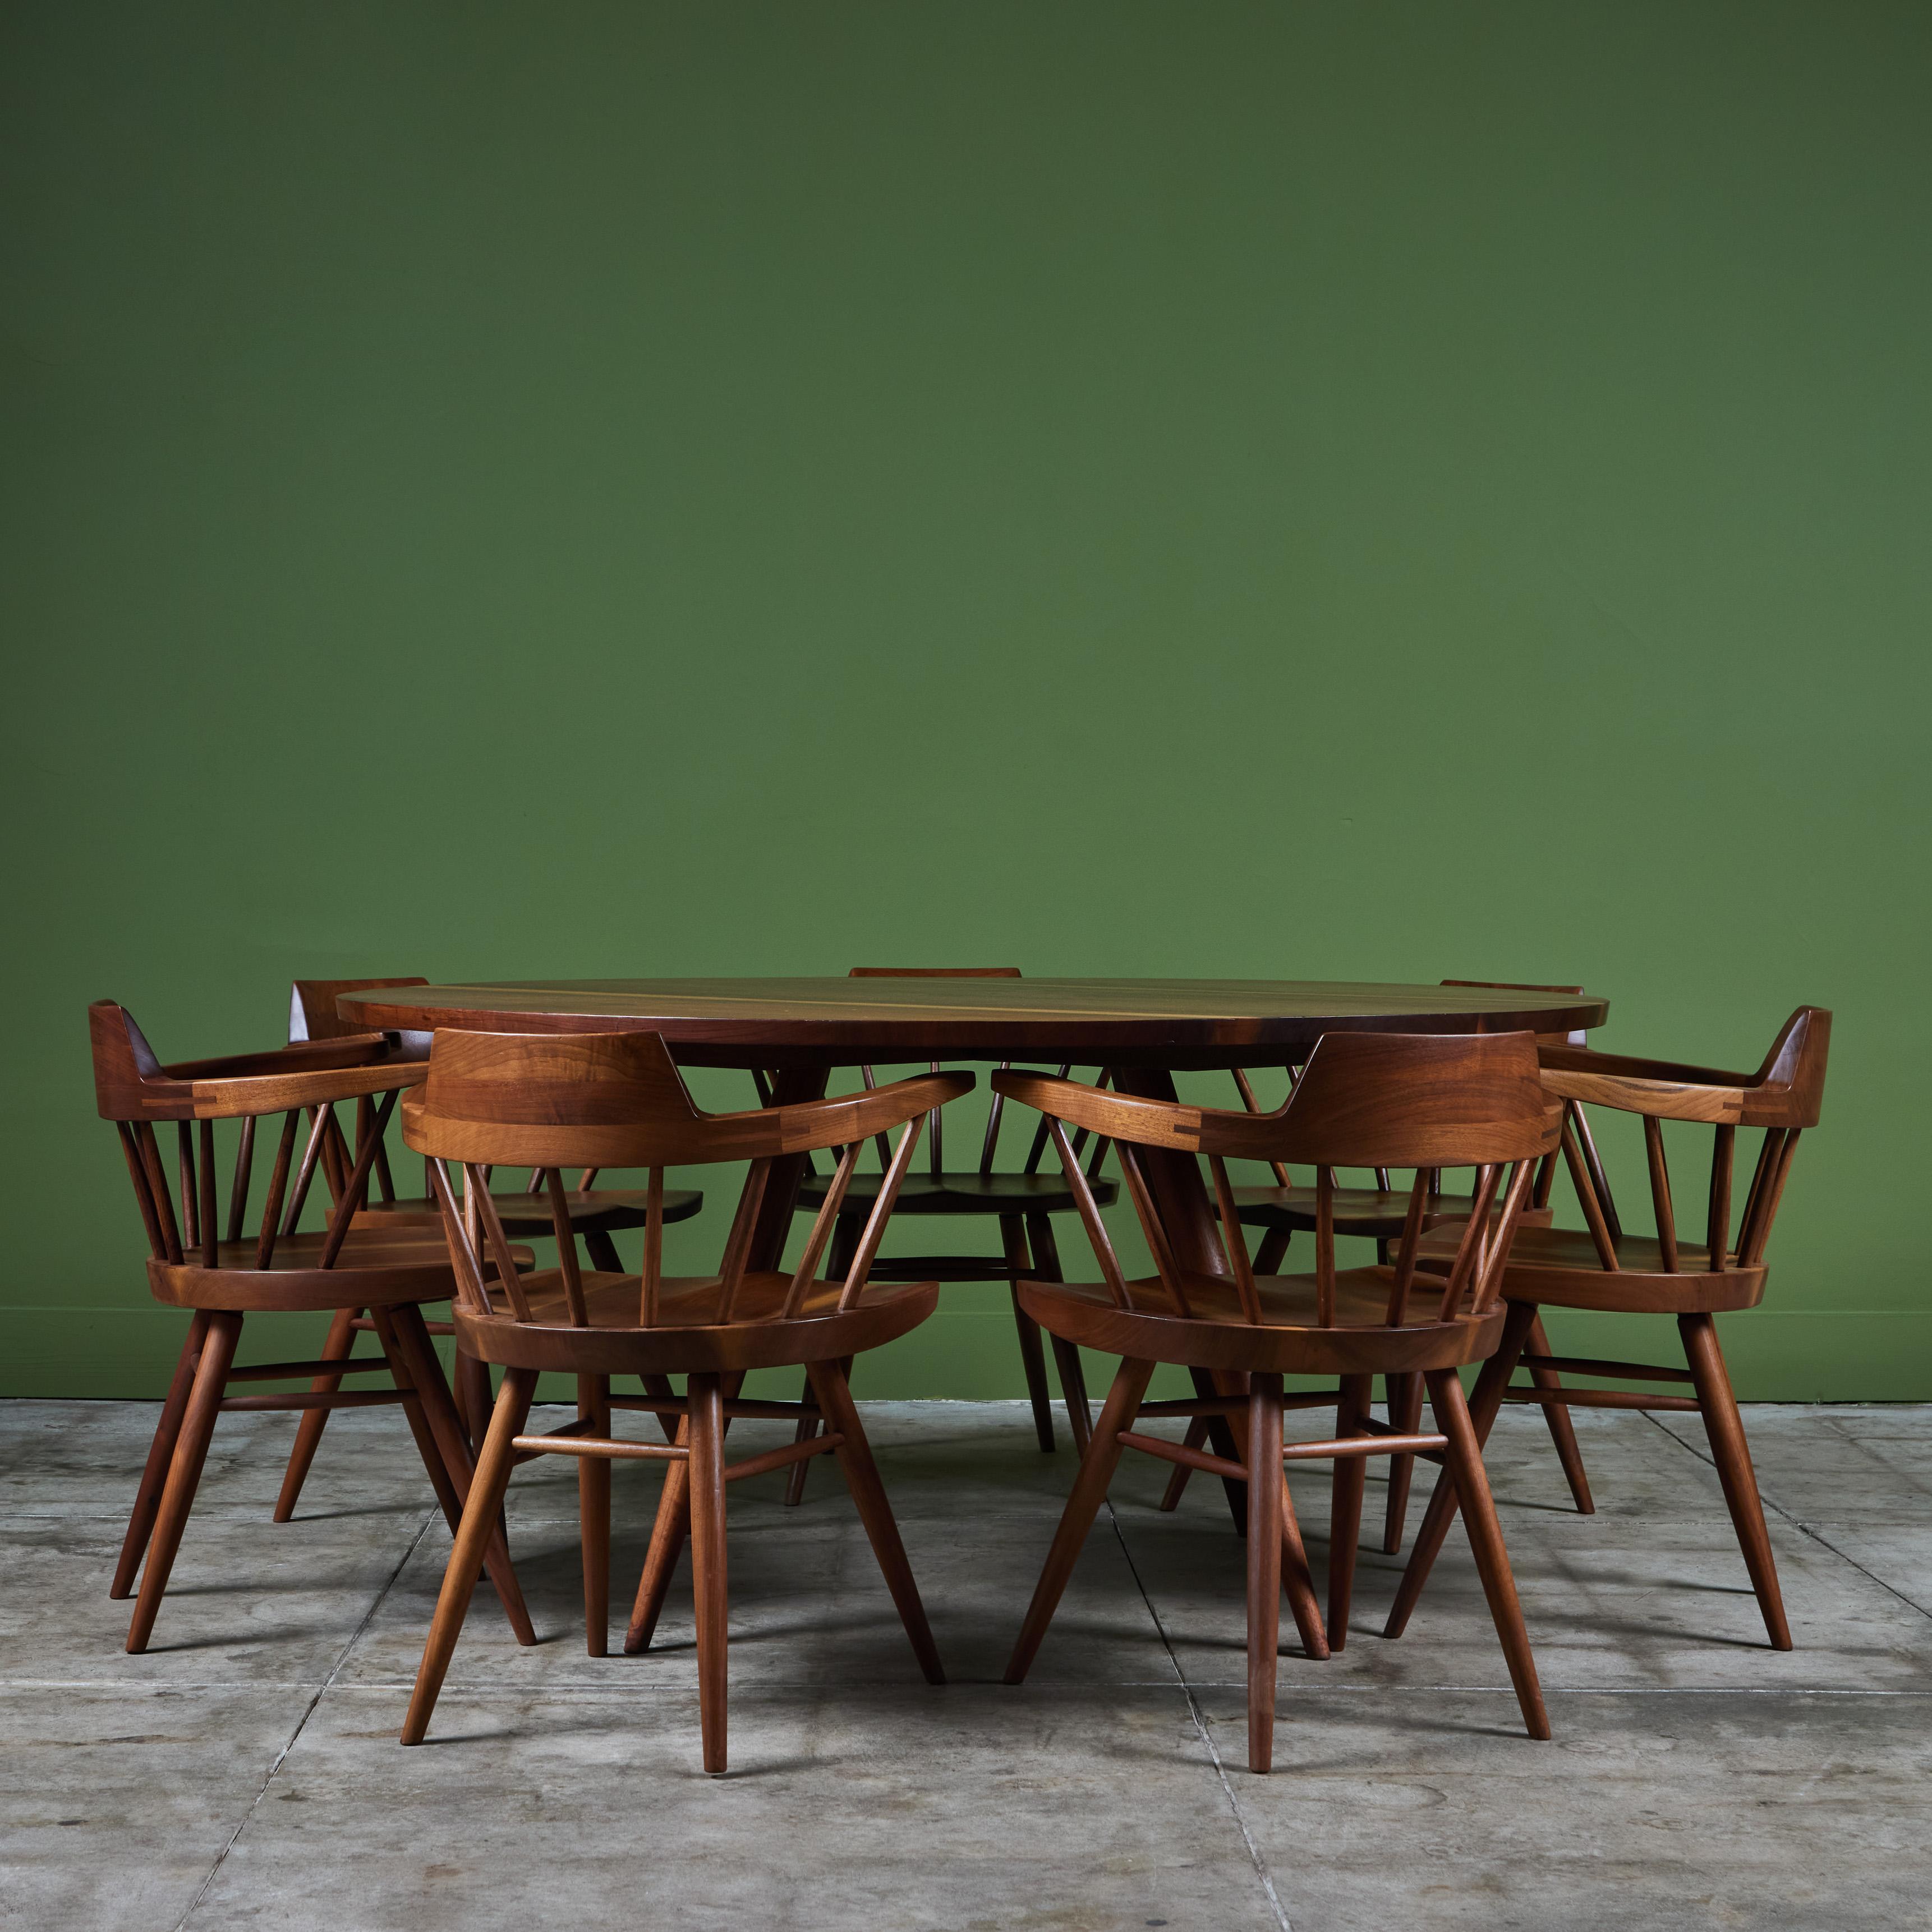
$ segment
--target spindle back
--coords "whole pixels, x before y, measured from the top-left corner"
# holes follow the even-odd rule
[[[1308,1058],[1302,1076],[1280,1108],[1266,1114],[1219,1111],[1104,1092],[1037,1074],[996,1074],[995,1088],[1043,1113],[1109,1288],[1119,1306],[1130,1305],[1118,1263],[1064,1133],[1070,1120],[1112,1140],[1166,1292],[1182,1313],[1190,1311],[1190,1293],[1136,1150],[1148,1147],[1204,1156],[1219,1204],[1226,1275],[1232,1278],[1246,1320],[1264,1318],[1225,1163],[1231,1157],[1311,1164],[1316,1168],[1316,1318],[1332,1326],[1335,1308],[1334,1198],[1336,1166],[1406,1166],[1418,1170],[1387,1310],[1391,1325],[1406,1321],[1432,1169],[1468,1166],[1477,1170],[1471,1220],[1449,1280],[1442,1286],[1439,1319],[1490,1312],[1499,1297],[1501,1273],[1538,1161],[1558,1145],[1562,1108],[1542,1090],[1533,1034],[1447,1036],[1346,1033],[1324,1035]]]
[[[422,1064],[408,1060],[384,1034],[350,1034],[263,1052],[162,1066],[132,1016],[116,1002],[97,1001],[88,1010],[98,1113],[116,1124],[153,1257],[172,1264],[268,1269],[278,1243],[295,1232],[318,1166],[339,1147],[345,1162],[316,1267],[334,1267],[368,1184],[398,1092],[423,1078]],[[280,1112],[285,1116],[256,1242],[242,1240],[258,1119]],[[214,1123],[230,1119],[240,1123],[224,1225],[219,1210]],[[154,1126],[171,1120],[176,1124],[178,1198],[160,1155]],[[350,1099],[362,1103],[354,1148],[343,1142],[334,1106]],[[308,1127],[298,1160],[295,1144],[304,1120]]]
[[[872,1136],[903,1129],[839,1303],[842,1310],[860,1294],[927,1113],[971,1088],[970,1075],[933,1075],[823,1100],[712,1115],[697,1108],[661,1036],[647,1032],[528,1035],[438,1030],[434,1036],[426,1082],[404,1104],[404,1139],[427,1157],[464,1304],[475,1314],[496,1314],[490,1290],[500,1287],[518,1322],[538,1318],[515,1271],[486,1174],[495,1166],[531,1166],[544,1175],[569,1325],[588,1325],[584,1281],[559,1168],[641,1166],[650,1171],[639,1324],[656,1325],[660,1288],[664,1168],[744,1160],[750,1164],[717,1277],[716,1321],[731,1321],[769,1177],[776,1160],[824,1148],[842,1150],[838,1171],[781,1312],[794,1316],[802,1304],[863,1144]],[[445,1160],[461,1163],[466,1186],[459,1204],[442,1170]]]
[[[1832,1018],[1828,1010],[1804,1006],[1788,1018],[1754,1076],[1570,1047],[1546,1046],[1541,1054],[1544,1085],[1566,1105],[1562,1148],[1601,1265],[1616,1270],[1622,1230],[1600,1180],[1600,1169],[1578,1142],[1576,1116],[1585,1102],[1642,1118],[1656,1234],[1664,1274],[1680,1272],[1681,1248],[1661,1124],[1669,1120],[1709,1125],[1714,1136],[1701,1268],[1709,1273],[1760,1267],[1800,1135],[1820,1120]],[[1736,1132],[1741,1126],[1764,1130],[1734,1238],[1732,1197]]]

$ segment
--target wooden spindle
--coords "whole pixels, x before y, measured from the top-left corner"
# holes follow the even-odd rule
[[[1647,1114],[1642,1117],[1656,1228],[1665,1272],[1672,1274],[1678,1271],[1678,1249],[1672,1202],[1660,1120]]]
[[[1076,1206],[1102,1271],[1103,1279],[1115,1306],[1124,1310],[1131,1308],[1131,1301],[1118,1258],[1089,1184],[1068,1142],[1063,1123],[1053,1116],[1043,1116],[1075,1200]]]
[[[203,1267],[212,1269],[218,1265],[218,1222],[217,1188],[214,1163],[214,1121],[206,1118],[199,1123],[200,1198],[198,1214]]]
[[[151,1253],[157,1258],[165,1258],[166,1250],[134,1128],[126,1121],[116,1123],[150,1246]]]
[[[1234,1277],[1244,1314],[1250,1322],[1259,1326],[1264,1319],[1249,1251],[1242,1231],[1224,1160],[1217,1154],[1208,1156],[1219,1209],[1221,1244]]]
[[[182,1240],[153,1126],[145,1120],[136,1126],[144,1168],[161,1231],[163,1253],[170,1263],[178,1264],[184,1257]]]
[[[576,1328],[587,1328],[589,1322],[575,1234],[571,1220],[566,1195],[560,1172],[553,1167],[544,1171],[570,1324]]]
[[[826,1246],[831,1238],[864,1142],[854,1142],[842,1150],[830,1184],[812,1226],[782,1309],[782,1318],[796,1318],[802,1310]]]
[[[286,1114],[272,1170],[255,1254],[254,1268],[258,1272],[266,1269],[272,1258],[301,1110],[292,1108]]]
[[[185,1249],[201,1246],[200,1202],[196,1175],[192,1127],[187,1120],[176,1122],[178,1165],[179,1180],[182,1238]]]
[[[1728,1260],[1731,1192],[1735,1154],[1735,1126],[1721,1123],[1716,1126],[1713,1150],[1706,1235],[1708,1271],[1723,1272]]]
[[[1136,1148],[1127,1141],[1116,1142],[1120,1168],[1161,1281],[1180,1316],[1191,1319],[1192,1312],[1182,1274],[1176,1262],[1164,1227],[1156,1213]]]
[[[664,1219],[664,1168],[656,1166],[647,1171],[646,1216],[640,1283],[640,1322],[646,1328],[656,1326],[662,1281]]]
[[[284,1238],[293,1234],[303,1210],[322,1149],[328,1140],[328,1127],[334,1118],[332,1106],[322,1106],[316,1109],[311,1131],[304,1149],[280,1232]]]
[[[872,1264],[926,1120],[936,1117],[937,1109],[930,1116],[916,1117],[906,1124],[858,1244],[837,1305],[841,1313],[855,1306],[866,1286]]]
[[[232,1180],[225,1239],[232,1243],[239,1242],[242,1238],[247,1202],[251,1178],[256,1117],[248,1114],[241,1121],[238,1147]]]
[[[728,1243],[720,1276],[720,1294],[716,1321],[724,1324],[732,1319],[737,1293],[746,1268],[751,1241],[757,1222],[772,1164],[770,1157],[753,1160],[748,1172]]]
[[[1334,1213],[1334,1168],[1322,1164],[1316,1168],[1317,1224],[1316,1231],[1317,1321],[1320,1327],[1328,1328],[1334,1326],[1336,1292]]]

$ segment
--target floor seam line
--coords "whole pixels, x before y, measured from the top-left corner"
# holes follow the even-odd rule
[[[1193,1689],[1183,1672],[1164,1623],[1142,1580],[1110,1497],[1102,1502],[1136,1589],[1146,1606],[1188,1707],[1190,1719],[1204,1748],[1268,1904],[1281,1932],[1293,1932],[1292,1925],[1280,1898],[1263,1854],[1252,1834]]]
[[[1760,1503],[1819,1545],[1924,1618],[1932,1621],[1932,1610],[1917,1602],[1836,1546],[1810,1525],[1767,1494],[1760,1484],[1758,1489]],[[1640,1412],[1642,1419],[1654,1426],[1666,1438],[1715,1472],[1717,1465],[1712,1456],[1664,1426],[1653,1414]],[[1756,1468],[1754,1458],[1751,1472],[1756,1480]]]
[[[368,1610],[304,1707],[286,1742],[277,1754],[255,1796],[216,1857],[208,1872],[172,1931],[183,1932],[206,1897],[236,1843],[266,1796],[269,1788],[326,1694],[336,1682],[355,1646],[370,1625],[437,1516],[429,1511],[391,1573],[376,1594]]]

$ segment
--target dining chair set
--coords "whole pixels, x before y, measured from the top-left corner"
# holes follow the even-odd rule
[[[133,1508],[110,1594],[136,1598],[127,1649],[149,1644],[219,1415],[276,1408],[300,1417],[274,1516],[289,1520],[337,1408],[399,1406],[454,1539],[400,1738],[423,1740],[478,1580],[488,1579],[519,1643],[537,1641],[511,1556],[504,1502],[514,1469],[542,1456],[572,1458],[578,1477],[586,1648],[608,1652],[614,1461],[658,1462],[664,1478],[622,1648],[648,1650],[686,1544],[691,1552],[704,1768],[727,1767],[727,1488],[782,1472],[794,1505],[812,1460],[836,1461],[923,1676],[943,1683],[942,1664],[850,1383],[854,1358],[910,1333],[954,1281],[1006,1283],[1040,1447],[1056,1443],[1042,1338],[1050,1340],[1078,1466],[1006,1673],[1027,1676],[1124,1454],[1170,1465],[1167,1509],[1195,1474],[1220,1480],[1246,1546],[1249,1766],[1270,1768],[1282,1597],[1310,1660],[1345,1646],[1370,1457],[1388,1458],[1392,1480],[1382,1546],[1400,1549],[1411,1470],[1438,1472],[1384,1632],[1400,1635],[1460,1514],[1528,1734],[1552,1734],[1483,1452],[1504,1402],[1540,1406],[1578,1510],[1594,1508],[1570,1409],[1694,1410],[1701,1418],[1771,1645],[1792,1644],[1749,1452],[1714,1321],[1762,1300],[1768,1242],[1799,1137],[1819,1119],[1832,1016],[1801,1006],[1754,1075],[1603,1054],[1567,1034],[1328,1032],[1287,1066],[1287,1097],[1264,1108],[1243,1067],[1222,1108],[1145,1096],[1120,1079],[999,1066],[976,1160],[946,1165],[944,1112],[976,1079],[944,1067],[820,1099],[787,1100],[774,1070],[742,1111],[704,1112],[657,1032],[360,1031],[337,1016],[338,996],[387,981],[298,982],[286,1047],[164,1066],[122,1006],[90,1009],[98,1112],[116,1124],[148,1240],[152,1292],[190,1318]],[[1676,1317],[1683,1366],[1564,1355],[1541,1321],[1547,1307]],[[716,1268],[696,1276],[665,1273],[664,1229],[701,1211],[702,1193],[667,1185],[669,1171],[741,1166],[744,1174]],[[1626,1232],[1586,1109],[1640,1121],[1651,1231]],[[1678,1232],[1664,1122],[1707,1129],[1712,1156],[1702,1239]],[[997,1222],[998,1254],[881,1255],[895,1215]],[[266,1312],[327,1314],[328,1336],[315,1358],[237,1365],[245,1319]],[[1305,1460],[1332,1465],[1324,1607],[1284,1472]],[[1208,1238],[1178,1214],[1172,1156],[1202,1166],[1214,1210]],[[1129,1274],[1104,1212],[1124,1193],[1153,1272]],[[573,1378],[574,1419],[532,1431],[541,1376]],[[1065,1280],[1052,1223],[1078,1221],[1098,1279]],[[790,1421],[792,1440],[730,1460],[732,1424]],[[752,1400],[742,1391],[754,1370],[802,1372],[797,1400]],[[388,1141],[394,1124],[424,1168],[421,1196],[399,1188]],[[1096,1418],[1081,1372],[1082,1349],[1119,1361]],[[1191,1396],[1148,1399],[1162,1364],[1186,1371]],[[998,1162],[1010,1116],[1028,1122],[1023,1164]],[[766,1267],[794,1215],[804,1228],[794,1266]],[[1559,1169],[1582,1226],[1555,1225]],[[1346,1266],[1340,1236],[1372,1243],[1373,1260]],[[1761,1133],[1742,1186],[1738,1130]],[[259,1123],[268,1178],[253,1216]],[[1282,1271],[1297,1237],[1312,1246],[1302,1271]],[[1258,1163],[1270,1180],[1236,1182],[1230,1162]],[[642,1436],[616,1432],[625,1412],[652,1418]],[[625,1267],[617,1235],[640,1238],[638,1266]],[[1318,1418],[1307,1440],[1285,1426],[1299,1412]],[[453,1384],[436,1353],[439,1334],[454,1342]]]

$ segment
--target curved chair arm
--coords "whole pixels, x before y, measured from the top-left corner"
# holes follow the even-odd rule
[[[1736,1076],[1726,1082],[1688,1077],[1700,1070],[1592,1054],[1588,1049],[1560,1048],[1563,1064],[1553,1066],[1550,1053],[1543,1056],[1543,1083],[1546,1091],[1564,1100],[1589,1103],[1654,1118],[1735,1125],[1744,1120],[1747,1095]]]
[[[717,1150],[707,1150],[704,1158],[718,1160],[767,1158],[847,1146],[904,1125],[970,1091],[976,1082],[970,1072],[952,1072],[914,1076],[850,1094],[727,1114],[700,1116],[700,1132]]]
[[[1590,1101],[1649,1116],[1771,1128],[1803,1129],[1816,1125],[1820,1115],[1832,1018],[1827,1009],[1802,1006],[1788,1018],[1756,1074],[1744,1074],[1553,1045],[1540,1050],[1546,1088],[1567,1099]]]
[[[995,1071],[989,1082],[995,1092],[1049,1117],[1082,1127],[1104,1138],[1187,1152],[1204,1150],[1204,1132],[1217,1142],[1226,1124],[1252,1118],[1106,1090],[1060,1077],[1022,1070]]]
[[[98,1111],[102,1118],[130,1121],[232,1118],[255,1116],[386,1092],[420,1082],[426,1071],[422,1063],[403,1056],[390,1036],[378,1033],[296,1045],[253,1053],[160,1066],[131,1016],[114,1002],[103,1001],[90,1008]]]

